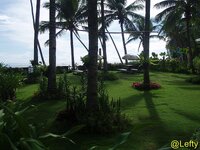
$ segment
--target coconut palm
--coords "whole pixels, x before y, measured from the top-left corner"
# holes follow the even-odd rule
[[[125,43],[127,44],[138,39],[140,40],[140,42],[138,48],[138,52],[141,46],[142,45],[144,49],[144,37],[145,23],[145,19],[146,18],[142,17],[141,18],[133,20],[132,25],[133,26],[129,26],[131,27],[126,30],[126,31],[130,32],[130,34],[128,38],[128,41]],[[152,32],[155,31],[156,33],[156,29],[158,28],[158,26],[154,26],[153,23],[153,22],[154,21],[150,20],[150,30],[148,31]],[[163,36],[156,34],[150,34],[150,38],[156,38],[163,39]]]
[[[159,9],[162,8],[166,8],[156,16],[156,20],[158,21],[162,21],[165,20],[165,25],[169,27],[167,28],[173,28],[177,22],[175,21],[185,21],[186,25],[187,39],[187,43],[189,51],[189,66],[190,66],[192,70],[194,70],[192,61],[193,59],[193,54],[191,44],[191,37],[190,39],[191,33],[191,21],[194,13],[196,9],[195,8],[196,4],[199,3],[198,1],[194,0],[165,0],[156,4],[155,3],[155,7]]]
[[[127,28],[128,28],[131,23],[131,18],[140,18],[141,16],[139,14],[135,13],[135,11],[143,9],[143,5],[138,3],[138,1],[137,0],[132,3],[131,4],[127,6],[127,0],[107,0],[106,7],[110,10],[106,10],[105,21],[106,19],[106,24],[108,25],[115,20],[119,20],[119,24],[120,24],[122,40],[124,49],[124,53],[127,54],[127,51],[125,42],[124,31],[124,27]],[[127,64],[127,59],[126,62]]]
[[[54,93],[56,92],[56,22],[55,24],[56,20],[55,16],[56,14],[56,7],[55,0],[50,0],[49,19],[50,17],[49,24],[49,60],[48,77],[48,89],[49,93],[53,94]]]
[[[73,36],[74,34],[81,43],[87,50],[87,48],[84,44],[80,39],[78,33],[78,28],[79,24],[84,23],[85,23],[86,20],[85,19],[87,16],[87,9],[85,0],[76,0],[78,1],[70,0],[57,0],[56,3],[57,16],[56,17],[57,21],[56,24],[56,28],[59,29],[59,30],[56,35],[58,36],[62,35],[64,31],[69,30],[70,32],[70,39],[71,51],[72,67],[73,71],[75,69],[74,52],[74,44],[73,42],[74,40]],[[49,22],[43,22],[42,21],[40,29],[42,33],[43,32],[48,29],[49,25],[48,26]],[[49,3],[45,3],[44,7],[49,8]]]
[[[98,46],[98,28],[97,9],[97,1],[93,0],[88,0],[88,20],[89,38],[89,57],[88,74],[88,78],[87,95],[87,99],[86,106],[89,111],[94,111],[98,110],[98,106],[97,91],[97,64]]]

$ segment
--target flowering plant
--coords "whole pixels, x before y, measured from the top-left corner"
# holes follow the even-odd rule
[[[161,88],[161,86],[157,83],[155,83],[151,82],[149,86],[149,89],[146,89],[146,87],[143,83],[137,82],[133,82],[132,84],[132,88],[133,87],[139,90],[144,90],[157,89]]]

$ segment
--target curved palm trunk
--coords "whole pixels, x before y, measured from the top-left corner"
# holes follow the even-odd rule
[[[71,51],[71,56],[72,66],[72,70],[75,70],[75,66],[74,55],[74,49],[73,36],[73,30],[70,30],[70,37]]]
[[[115,48],[121,63],[122,65],[123,63],[123,62],[119,52],[113,38],[107,28],[106,29],[106,30],[110,37],[113,44]]]
[[[145,31],[144,46],[144,64],[143,62],[144,73],[143,80],[144,80],[143,82],[146,89],[149,89],[150,85],[149,69],[149,41],[150,31],[149,33],[150,25],[150,0],[146,0],[146,7],[145,22]]]
[[[102,26],[102,34],[103,38],[102,36],[102,42],[103,56],[104,61],[103,64],[103,68],[105,72],[108,70],[107,59],[106,45],[106,41],[105,28],[105,23],[104,8],[104,0],[101,0],[101,12]]]
[[[84,47],[88,52],[89,50],[86,46],[78,36],[74,31],[73,33],[79,41]]]
[[[86,107],[88,111],[97,111],[98,109],[98,97],[97,88],[97,63],[98,45],[98,31],[97,6],[97,1],[93,0],[88,0],[88,17],[89,35],[89,56],[88,75],[88,81],[87,92],[87,96]]]
[[[121,21],[120,25],[121,31],[122,39],[124,50],[125,56],[127,53],[127,52],[125,40],[124,34],[123,23]],[[127,66],[128,63],[128,60],[126,58],[125,62]]]
[[[38,65],[38,38],[39,24],[40,10],[40,0],[37,0],[36,8],[35,23],[34,22],[35,26],[34,41],[34,64],[37,65]]]
[[[48,92],[52,94],[54,94],[56,91],[56,27],[55,20],[56,20],[55,16],[56,12],[55,5],[55,0],[50,0],[50,6],[49,19],[50,17],[49,26],[49,66],[48,70],[49,68],[48,77]]]
[[[30,0],[30,4],[31,4],[32,21],[33,21],[34,34],[35,34],[35,19],[34,19],[34,10],[33,10],[33,3],[32,0]],[[42,49],[41,49],[40,43],[37,37],[37,46],[38,46],[40,53],[43,65],[46,66],[46,64],[44,60],[44,57],[43,58]],[[35,43],[34,43],[34,48],[35,48]],[[34,51],[34,56],[35,56],[35,51]],[[36,56],[37,56],[37,53]],[[35,42],[35,41],[34,41]]]

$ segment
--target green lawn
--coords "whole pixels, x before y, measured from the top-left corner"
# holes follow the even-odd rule
[[[200,89],[200,85],[195,85],[185,82],[185,79],[190,77],[189,75],[155,72],[151,74],[151,80],[161,84],[162,88],[158,90],[153,90],[148,92],[144,92],[136,90],[131,87],[132,82],[142,81],[142,75],[123,74],[119,74],[120,79],[116,81],[109,81],[105,83],[110,96],[118,100],[119,96],[121,100],[122,110],[131,121],[131,127],[127,130],[132,132],[126,143],[119,148],[122,150],[155,150],[169,143],[174,139],[181,140],[188,140],[191,136],[195,129],[200,127]],[[52,125],[57,113],[65,107],[65,103],[64,100],[54,101],[48,101],[38,102],[30,101],[31,97],[37,89],[37,85],[30,85],[19,89],[17,95],[19,100],[24,102],[27,104],[33,104],[38,107],[27,112],[26,117],[30,122],[42,127],[41,130],[46,132],[51,131],[59,131],[59,129]],[[76,149],[87,149],[92,146],[98,145],[100,149],[105,149],[112,145],[119,134],[114,135],[104,136],[75,134],[73,138],[80,147]],[[63,143],[49,143],[53,150],[58,150],[67,149]],[[78,76],[69,75],[73,84],[78,84],[77,80]]]

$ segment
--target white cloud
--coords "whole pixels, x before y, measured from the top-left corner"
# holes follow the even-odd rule
[[[0,27],[1,37],[11,41],[11,44],[19,43],[23,46],[23,50],[18,51],[15,49],[11,49],[8,53],[7,51],[4,46],[4,51],[0,51],[0,59],[6,63],[10,63],[11,64],[15,63],[24,64],[24,63],[29,64],[29,62],[32,58],[33,52],[33,29],[31,13],[30,8],[30,4],[28,0],[22,0],[15,2],[10,5],[4,10],[4,14],[0,14]],[[71,65],[71,57],[69,37],[69,33],[67,32],[63,36],[57,39],[57,65]],[[81,62],[79,58],[87,54],[87,51],[74,36],[75,60],[79,65]],[[110,39],[107,43],[107,56],[109,62],[120,62],[117,54]],[[150,46],[151,52],[154,51],[158,53],[165,50],[165,42],[157,40],[151,40]],[[48,47],[44,47],[44,43],[48,38],[48,32],[43,34],[39,37],[46,62],[48,62]],[[122,57],[124,53],[121,38],[121,34],[117,35],[112,35],[115,41],[120,52]],[[127,45],[128,53],[136,54],[138,53],[137,48],[138,48],[139,40],[134,42]],[[41,20],[48,20],[49,17],[48,10],[41,8]],[[87,33],[80,33],[80,36],[87,47],[88,45],[88,37]],[[113,31],[121,31],[117,20],[109,29]],[[159,12],[154,10],[152,12],[152,16]],[[151,1],[153,5],[160,0]],[[45,1],[47,0],[42,0],[42,5]],[[34,5],[35,7],[35,1],[33,1]],[[126,34],[126,39],[128,36]],[[132,0],[127,0],[130,1]]]

